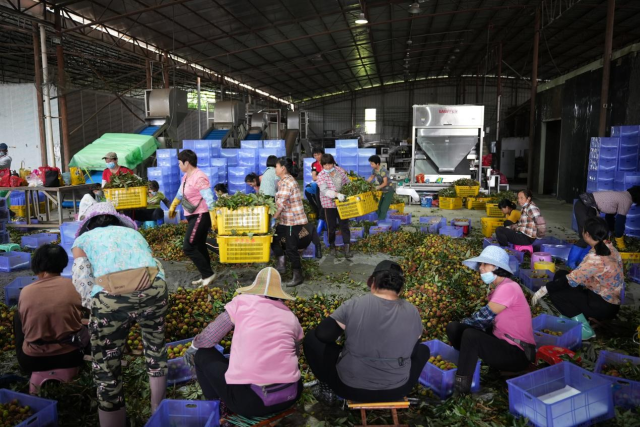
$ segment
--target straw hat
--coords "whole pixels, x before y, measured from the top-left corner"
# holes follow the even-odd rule
[[[495,245],[491,245],[486,247],[478,257],[473,258],[463,261],[464,265],[474,270],[478,271],[480,263],[490,264],[503,269],[512,274],[514,274],[509,265],[509,256],[505,250]]]
[[[278,271],[270,266],[261,270],[257,275],[252,285],[240,288],[237,291],[238,294],[246,294],[266,296],[284,300],[295,300],[295,298],[283,291],[281,284],[281,277]]]

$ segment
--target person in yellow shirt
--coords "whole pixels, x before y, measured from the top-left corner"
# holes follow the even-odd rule
[[[502,211],[505,215],[504,227],[507,227],[513,224],[517,223],[521,216],[521,212],[516,209],[517,207],[513,201],[506,199],[504,199],[499,202],[498,206]]]

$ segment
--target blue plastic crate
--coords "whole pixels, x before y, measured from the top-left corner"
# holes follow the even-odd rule
[[[402,225],[411,225],[412,221],[412,213],[400,214],[395,213],[387,216],[393,220],[399,220]]]
[[[625,234],[626,236],[640,238],[640,228],[635,228],[628,226],[626,226],[625,229]]]
[[[7,403],[17,398],[20,406],[29,406],[34,414],[26,420],[16,425],[15,427],[41,427],[54,426],[58,424],[57,401],[46,399],[12,391],[7,389],[0,389],[0,403]]]
[[[429,388],[443,400],[452,395],[457,368],[445,371],[428,362],[420,373],[419,382],[424,386]],[[430,351],[430,356],[436,357],[440,356],[445,360],[453,363],[457,365],[459,356],[459,352],[452,347],[438,340],[432,340],[421,343],[428,346]],[[480,361],[478,361],[472,380],[471,391],[476,393],[480,388]]]
[[[0,212],[0,222],[4,222],[5,223],[9,221],[10,219],[10,214],[8,209],[1,209]],[[12,205],[13,207],[13,202]]]
[[[613,383],[613,398],[615,406],[622,407],[626,409],[633,409],[640,406],[640,381],[629,380],[624,378],[611,376],[602,374],[602,370],[605,365],[619,365],[628,362],[634,365],[640,365],[640,357],[636,357],[603,350],[599,353],[594,372]]]
[[[372,222],[376,222],[378,221],[378,217],[376,212],[372,212],[372,213],[367,214],[356,218],[356,220],[361,221]]]
[[[402,223],[400,219],[391,218],[390,216],[385,220],[379,220],[377,223],[378,226],[385,226],[390,227],[390,231],[399,231]]]
[[[21,290],[35,281],[38,280],[37,276],[22,276],[18,277],[4,287],[5,295],[5,305],[10,306],[14,306],[18,304],[19,297]]]
[[[177,157],[178,153],[176,149],[160,149],[156,150],[156,155],[157,159],[164,158],[176,159],[176,164],[177,162]]]
[[[551,254],[555,258],[560,259],[567,262],[570,250],[573,245],[569,244],[554,245],[552,244],[543,244],[541,247],[541,252],[545,252]]]
[[[569,427],[594,424],[614,417],[613,393],[610,381],[568,362],[563,362],[513,379],[507,380],[510,412],[514,415],[528,418],[530,424],[539,427]]]
[[[60,227],[60,231],[61,245],[67,245],[72,244],[75,240],[75,235],[80,226],[80,222],[76,221],[72,222],[67,222],[63,223]]]
[[[492,238],[484,238],[483,241],[483,249],[487,247],[492,245],[495,246],[500,246],[499,242],[496,239]]]
[[[547,270],[540,271],[542,270],[521,269],[518,276],[521,280],[524,286],[533,291],[537,291],[541,286],[545,286],[549,281],[553,280],[554,275],[555,274]],[[543,278],[544,274],[548,278]]]
[[[559,346],[573,350],[582,347],[582,323],[568,319],[553,316],[545,314],[542,314],[533,319],[534,340],[535,339],[537,348],[547,345]],[[541,332],[544,329],[562,332],[562,336],[554,336]]]
[[[59,236],[57,233],[40,233],[21,237],[21,247],[26,248],[32,249],[36,249],[41,246],[58,240]]]
[[[510,255],[509,258],[509,267],[511,268],[512,272],[515,277],[518,277],[520,269],[520,264],[521,264],[515,256]]]
[[[147,427],[165,427],[169,426],[192,427],[218,427],[220,422],[219,405],[219,401],[203,401],[173,400],[165,399],[161,403],[157,410],[144,426]]]
[[[353,148],[357,149],[358,147],[358,140],[356,139],[348,139],[346,140],[336,140],[335,142],[335,146],[337,149],[340,148]]]
[[[73,263],[74,257],[72,251],[73,243],[69,243],[71,244],[61,244],[60,246],[64,249],[67,254],[69,261],[69,263]]]
[[[169,359],[167,362],[168,367],[167,382],[168,385],[173,385],[186,382],[196,378],[195,368],[190,368],[184,361],[184,357],[177,357],[179,358]],[[190,338],[166,344],[166,347],[175,347],[179,345],[184,345],[192,342],[194,338]],[[223,353],[224,348],[216,344],[216,349],[221,353]]]
[[[3,244],[10,243],[10,235],[8,231],[0,231],[0,244]]]
[[[352,243],[363,238],[364,238],[364,227],[350,227],[350,239]]]
[[[266,148],[272,148],[283,149],[287,146],[285,146],[285,141],[283,140],[264,140],[263,143],[263,147]]]
[[[638,137],[640,134],[640,125],[632,125],[628,126],[611,126],[611,136],[614,137],[634,137],[632,136]]]
[[[335,159],[337,156],[337,149],[335,148],[326,148],[325,151],[326,154],[331,154]]]
[[[440,235],[444,235],[449,236],[453,238],[459,238],[463,237],[463,231],[462,227],[446,226],[444,226],[440,228],[439,233]]]
[[[391,231],[391,227],[382,225],[384,226],[378,226],[370,227],[369,231],[369,235],[373,235],[381,233],[389,232]]]
[[[242,140],[241,143],[241,149],[249,148],[250,149],[259,149],[263,148],[263,144],[262,140]]]
[[[440,228],[447,225],[447,221],[446,218],[437,216],[421,216],[419,219],[420,225],[425,224],[421,227],[421,231],[430,234],[438,234]]]
[[[340,247],[344,245],[343,238],[341,233],[338,229],[336,232],[335,238],[335,242],[334,243],[336,247]],[[328,231],[323,232],[323,238],[325,246],[329,248]]]
[[[630,188],[636,185],[640,185],[640,172],[634,173],[627,172],[625,175],[624,182],[624,186],[625,190]]]
[[[513,256],[521,263],[522,263],[524,259],[524,252],[515,250],[511,247],[504,247],[506,248],[502,248],[511,256]]]
[[[227,160],[227,166],[230,167],[234,166],[238,166],[238,149],[234,149],[224,148],[226,149],[222,149],[220,153],[221,157]]]
[[[315,258],[316,249],[314,244],[312,243],[303,251],[302,256],[303,259],[311,259]]]
[[[541,251],[541,247],[546,244],[549,245],[563,245],[568,243],[566,242],[553,236],[547,236],[543,238],[536,239],[532,244],[534,251]]]

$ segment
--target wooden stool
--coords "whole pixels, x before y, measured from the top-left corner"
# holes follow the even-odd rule
[[[390,409],[393,419],[394,424],[390,425],[375,425],[381,427],[409,427],[405,424],[399,424],[397,409],[407,409],[411,403],[405,397],[403,401],[395,402],[364,403],[358,403],[347,400],[347,404],[350,409],[359,409],[361,414],[362,422],[363,424],[355,427],[364,427],[368,426],[366,413],[367,409],[371,411],[375,410]]]
[[[55,370],[32,372],[30,380],[29,394],[37,394],[44,383],[50,380],[56,380],[63,383],[66,383],[72,380],[79,373],[79,367],[74,368],[60,369]]]

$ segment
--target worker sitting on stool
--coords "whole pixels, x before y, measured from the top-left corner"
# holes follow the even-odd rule
[[[576,244],[572,246],[568,259],[567,265],[571,268],[575,268],[589,252],[591,248],[582,237],[585,224],[588,218],[595,217],[601,212],[605,213],[605,219],[608,225],[609,231],[613,232],[618,249],[624,251],[626,247],[624,240],[624,234],[626,223],[626,217],[631,208],[632,204],[640,204],[640,186],[634,186],[625,191],[603,191],[591,193],[584,193],[579,197],[574,206],[574,213],[578,227],[578,232],[580,239]]]
[[[500,246],[506,246],[510,243],[514,245],[530,245],[538,238],[544,237],[546,230],[546,223],[539,209],[532,200],[532,191],[528,190],[521,190],[518,194],[518,202],[522,207],[521,216],[517,223],[507,226],[496,228],[495,233]]]
[[[570,273],[566,271],[560,271],[555,274],[553,281],[549,282],[538,290],[532,300],[533,306],[548,293],[552,303],[558,310],[563,315],[581,323],[583,327],[582,331],[583,341],[595,336],[587,319],[608,320],[616,317],[620,308],[621,300],[621,292],[625,286],[622,260],[618,252],[608,240],[609,231],[605,220],[599,217],[593,217],[586,220],[582,238],[592,248],[577,268]]]
[[[330,404],[335,401],[336,395],[348,400],[359,402],[388,402],[400,400],[412,391],[430,355],[429,348],[420,341],[423,329],[419,313],[415,306],[399,297],[405,283],[401,268],[397,263],[386,260],[378,264],[367,283],[371,293],[345,301],[336,311],[322,321],[316,329],[308,331],[304,340],[304,353],[312,371],[321,383],[318,397]],[[336,343],[337,339],[344,334],[346,338],[343,346]]]

